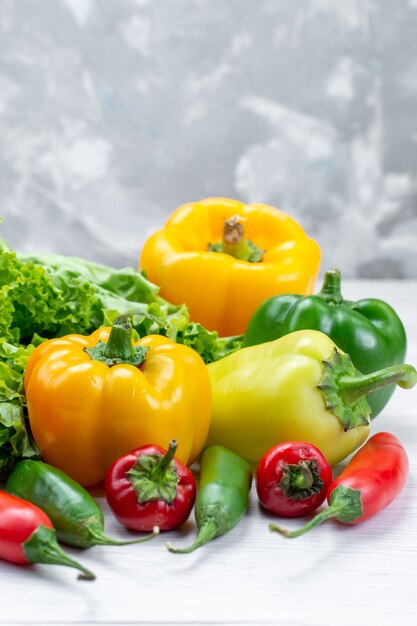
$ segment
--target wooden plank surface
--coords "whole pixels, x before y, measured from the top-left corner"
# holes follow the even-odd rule
[[[385,430],[396,434],[405,445],[410,459],[410,476],[405,489],[389,508],[366,523],[349,527],[330,521],[307,536],[292,541],[268,532],[268,523],[272,518],[261,512],[253,488],[249,513],[234,531],[190,555],[171,555],[164,546],[168,539],[177,545],[188,545],[196,533],[193,516],[179,531],[162,534],[151,542],[134,546],[118,547],[99,546],[86,551],[67,549],[70,553],[96,572],[98,579],[94,583],[77,581],[75,570],[39,565],[28,569],[0,562],[1,607],[0,624],[36,624],[60,626],[66,624],[118,626],[136,624],[284,624],[288,626],[328,626],[373,623],[382,626],[395,624],[406,626],[416,623],[417,595],[417,388],[409,391],[397,390],[386,408],[373,424],[373,432]],[[380,297],[390,302],[403,319],[409,339],[407,362],[417,365],[417,282],[391,282],[345,281],[344,296],[351,299],[367,296]],[[102,494],[96,490],[94,494],[105,511],[107,534],[120,538],[131,536],[110,516]],[[287,526],[297,526],[300,521],[288,521]]]

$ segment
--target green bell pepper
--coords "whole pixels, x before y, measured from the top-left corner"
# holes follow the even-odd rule
[[[360,300],[356,302],[344,300],[341,293],[341,278],[339,270],[335,269],[326,272],[321,292],[311,296],[293,295],[278,295],[267,300],[255,311],[248,324],[243,343],[244,347],[271,341],[297,330],[308,329],[318,330],[329,336],[338,347],[349,354],[356,368],[364,374],[393,365],[404,363],[406,351],[406,335],[402,322],[391,306],[382,300],[369,298]],[[371,417],[374,418],[384,408],[395,389],[395,385],[390,385],[366,395],[371,408]]]

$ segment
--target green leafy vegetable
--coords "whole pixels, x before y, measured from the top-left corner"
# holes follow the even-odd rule
[[[25,424],[25,397],[23,391],[23,374],[28,358],[34,349],[34,345],[17,347],[0,338],[0,480],[6,477],[16,461],[21,457],[30,458],[40,458],[39,452],[27,432]]]

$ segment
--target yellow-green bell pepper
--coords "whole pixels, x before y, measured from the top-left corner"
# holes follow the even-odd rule
[[[404,388],[410,388],[417,383],[417,372],[412,365],[397,365],[363,376],[354,366],[349,356],[339,349],[327,335],[317,330],[300,330],[273,341],[242,349],[208,366],[212,385],[213,399],[212,418],[207,445],[220,444],[256,464],[264,453],[275,444],[286,441],[308,441],[319,448],[331,464],[339,462],[362,444],[368,436],[370,427],[370,407],[364,396],[371,391],[393,382]]]

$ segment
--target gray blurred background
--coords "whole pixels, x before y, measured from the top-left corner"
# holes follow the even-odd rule
[[[0,235],[21,251],[50,251],[77,255],[115,266],[136,265],[142,243],[179,204],[209,196],[227,196],[247,202],[265,202],[291,214],[323,248],[322,270],[337,266],[345,277],[417,278],[417,0],[17,0],[0,0],[0,215],[4,217]]]

